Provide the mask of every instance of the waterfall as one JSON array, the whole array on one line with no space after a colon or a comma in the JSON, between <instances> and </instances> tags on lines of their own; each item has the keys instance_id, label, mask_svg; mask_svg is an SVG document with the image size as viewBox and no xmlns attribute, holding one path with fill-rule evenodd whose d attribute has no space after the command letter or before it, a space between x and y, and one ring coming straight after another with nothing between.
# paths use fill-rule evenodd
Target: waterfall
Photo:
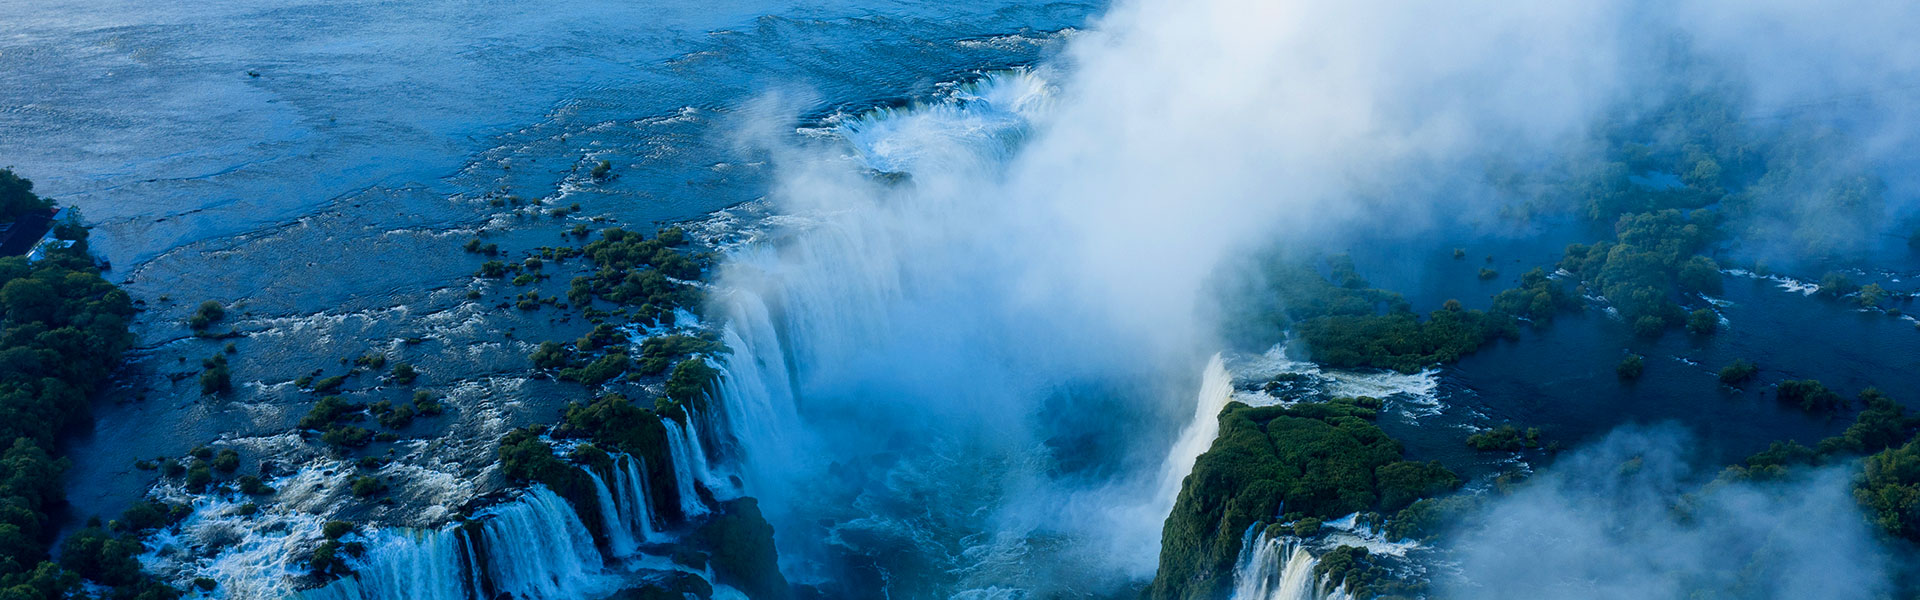
<instances>
[{"instance_id":1,"label":"waterfall","mask_svg":"<svg viewBox=\"0 0 1920 600\"><path fill-rule=\"evenodd\" d=\"M690 404L683 407L686 417L686 439L689 465L697 480L711 491L717 493L725 487L713 475L707 454L702 444L702 429L699 425L702 421L696 408Z\"/></svg>"},{"instance_id":2,"label":"waterfall","mask_svg":"<svg viewBox=\"0 0 1920 600\"><path fill-rule=\"evenodd\" d=\"M651 508L651 497L647 484L644 461L626 454L617 454L614 460L613 484L618 492L618 513L625 529L636 535L644 542L656 538L653 512Z\"/></svg>"},{"instance_id":3,"label":"waterfall","mask_svg":"<svg viewBox=\"0 0 1920 600\"><path fill-rule=\"evenodd\" d=\"M1314 574L1320 561L1297 539L1286 536L1269 536L1259 531L1263 525L1257 524L1246 533L1240 560L1235 572L1232 600L1353 600L1344 589L1331 589Z\"/></svg>"},{"instance_id":4,"label":"waterfall","mask_svg":"<svg viewBox=\"0 0 1920 600\"><path fill-rule=\"evenodd\" d=\"M1172 509L1185 477L1190 474L1198 457L1210 447L1218 433L1219 426L1218 415L1232 398L1232 376L1225 367L1223 356L1216 353L1209 361L1204 372L1192 419L1169 452L1163 467L1156 498L1159 514L1164 514Z\"/></svg>"},{"instance_id":5,"label":"waterfall","mask_svg":"<svg viewBox=\"0 0 1920 600\"><path fill-rule=\"evenodd\" d=\"M333 581L327 585L301 594L305 600L358 600L395 599L418 600L468 600L479 595L470 592L461 550L465 546L463 536L454 527L440 530L382 530L372 534L366 556L355 562L355 575Z\"/></svg>"},{"instance_id":6,"label":"waterfall","mask_svg":"<svg viewBox=\"0 0 1920 600\"><path fill-rule=\"evenodd\" d=\"M595 488L600 513L609 542L609 549L614 557L631 556L637 552L637 544L634 538L629 521L625 519L620 504L616 502L615 497L602 477L591 468L584 468Z\"/></svg>"},{"instance_id":7,"label":"waterfall","mask_svg":"<svg viewBox=\"0 0 1920 600\"><path fill-rule=\"evenodd\" d=\"M537 485L528 490L519 502L503 505L482 522L483 537L488 553L489 570L498 591L525 600L573 600L591 595L591 585L598 581L588 573L604 564L591 536L569 505L546 487Z\"/></svg>"},{"instance_id":8,"label":"waterfall","mask_svg":"<svg viewBox=\"0 0 1920 600\"><path fill-rule=\"evenodd\" d=\"M714 357L713 362L719 374L711 407L718 407L712 424L724 426L711 429L716 434L725 433L724 437L715 436L715 452L731 452L738 468L751 481L756 468L767 467L754 454L765 449L788 448L793 437L791 430L799 424L790 372L774 323L764 302L752 293L741 291L730 294L729 318L721 339L732 352ZM689 410L689 424L697 423Z\"/></svg>"},{"instance_id":9,"label":"waterfall","mask_svg":"<svg viewBox=\"0 0 1920 600\"><path fill-rule=\"evenodd\" d=\"M709 511L697 494L696 475L693 466L692 448L688 427L670 418L663 418L662 423L666 430L674 473L677 485L679 501L684 514L690 519L706 514Z\"/></svg>"}]
</instances>

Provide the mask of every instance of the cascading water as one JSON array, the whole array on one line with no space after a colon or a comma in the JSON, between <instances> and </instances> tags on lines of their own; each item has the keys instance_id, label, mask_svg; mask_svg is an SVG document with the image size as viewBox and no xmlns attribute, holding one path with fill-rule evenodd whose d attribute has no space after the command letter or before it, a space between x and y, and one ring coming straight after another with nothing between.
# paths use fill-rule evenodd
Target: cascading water
<instances>
[{"instance_id":1,"label":"cascading water","mask_svg":"<svg viewBox=\"0 0 1920 600\"><path fill-rule=\"evenodd\" d=\"M607 533L609 550L616 557L626 557L636 553L638 545L629 522L622 513L622 507L603 478L591 468L582 469L587 473L595 488L604 529Z\"/></svg>"},{"instance_id":2,"label":"cascading water","mask_svg":"<svg viewBox=\"0 0 1920 600\"><path fill-rule=\"evenodd\" d=\"M441 530L420 530L402 529L379 532L368 544L369 548L364 558L356 562L356 574L302 594L306 600L468 600L478 597L478 580L467 573L471 558L471 547L455 527Z\"/></svg>"},{"instance_id":3,"label":"cascading water","mask_svg":"<svg viewBox=\"0 0 1920 600\"><path fill-rule=\"evenodd\" d=\"M708 514L708 509L698 494L697 487L698 476L694 467L692 436L688 426L672 419L662 419L662 423L666 431L680 506L687 518L694 518Z\"/></svg>"},{"instance_id":4,"label":"cascading water","mask_svg":"<svg viewBox=\"0 0 1920 600\"><path fill-rule=\"evenodd\" d=\"M1232 374L1227 370L1223 356L1215 353L1205 368L1192 419L1168 453L1159 484L1155 507L1158 514L1165 514L1173 507L1185 478L1192 470L1198 457L1210 447L1219 431L1218 415L1233 398Z\"/></svg>"},{"instance_id":5,"label":"cascading water","mask_svg":"<svg viewBox=\"0 0 1920 600\"><path fill-rule=\"evenodd\" d=\"M1330 589L1314 572L1320 561L1296 539L1285 536L1269 536L1256 525L1246 533L1239 564L1236 568L1232 600L1353 600L1343 589Z\"/></svg>"},{"instance_id":6,"label":"cascading water","mask_svg":"<svg viewBox=\"0 0 1920 600\"><path fill-rule=\"evenodd\" d=\"M575 600L603 592L600 578L592 575L604 564L593 539L572 508L561 498L543 486L537 485L527 490L521 501L499 506L481 522L490 574L497 591L528 600Z\"/></svg>"},{"instance_id":7,"label":"cascading water","mask_svg":"<svg viewBox=\"0 0 1920 600\"><path fill-rule=\"evenodd\" d=\"M356 573L300 594L307 600L470 600L487 596L485 581L492 580L494 591L529 600L572 600L603 592L602 557L595 548L593 539L567 503L544 486L534 486L513 502L498 505L479 517L481 540L477 545L458 524L437 530L394 529L370 531L366 556L351 562ZM475 548L486 549L485 572L473 568L482 563Z\"/></svg>"},{"instance_id":8,"label":"cascading water","mask_svg":"<svg viewBox=\"0 0 1920 600\"><path fill-rule=\"evenodd\" d=\"M613 484L618 493L617 513L622 524L620 528L634 533L642 541L651 541L659 535L655 527L650 493L646 478L641 474L645 472L644 460L624 454L616 454L614 460L614 475Z\"/></svg>"}]
</instances>

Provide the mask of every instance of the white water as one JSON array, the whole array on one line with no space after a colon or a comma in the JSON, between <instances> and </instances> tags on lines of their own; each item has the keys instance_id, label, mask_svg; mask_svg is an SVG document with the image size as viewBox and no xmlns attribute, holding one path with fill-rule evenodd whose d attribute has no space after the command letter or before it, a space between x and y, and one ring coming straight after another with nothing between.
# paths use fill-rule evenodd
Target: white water
<instances>
[{"instance_id":1,"label":"white water","mask_svg":"<svg viewBox=\"0 0 1920 600\"><path fill-rule=\"evenodd\" d=\"M687 426L671 418L663 418L662 423L666 432L679 501L681 509L688 519L699 517L708 513L708 509L699 496L697 490L697 475L694 466L691 437Z\"/></svg>"},{"instance_id":2,"label":"white water","mask_svg":"<svg viewBox=\"0 0 1920 600\"><path fill-rule=\"evenodd\" d=\"M638 545L629 522L625 518L612 492L601 476L591 468L584 468L595 487L601 519L609 541L609 549L613 556L620 557L630 556L636 553Z\"/></svg>"},{"instance_id":3,"label":"white water","mask_svg":"<svg viewBox=\"0 0 1920 600\"><path fill-rule=\"evenodd\" d=\"M652 498L645 473L646 469L644 460L624 454L616 454L614 461L614 486L618 493L617 513L624 529L635 535L642 541L651 541L659 536L654 521L655 517L651 505Z\"/></svg>"},{"instance_id":4,"label":"white water","mask_svg":"<svg viewBox=\"0 0 1920 600\"><path fill-rule=\"evenodd\" d=\"M490 574L496 590L527 600L578 600L604 591L605 580L590 573L599 569L603 562L590 534L567 503L545 487L537 485L527 490L520 501L499 506L482 523Z\"/></svg>"},{"instance_id":5,"label":"white water","mask_svg":"<svg viewBox=\"0 0 1920 600\"><path fill-rule=\"evenodd\" d=\"M1233 398L1234 392L1231 373L1227 369L1222 355L1214 354L1207 364L1196 400L1193 417L1167 455L1158 487L1155 506L1158 514L1164 514L1173 507L1185 478L1190 474L1198 457L1211 446L1219 431L1218 415Z\"/></svg>"},{"instance_id":6,"label":"white water","mask_svg":"<svg viewBox=\"0 0 1920 600\"><path fill-rule=\"evenodd\" d=\"M366 542L369 548L366 556L353 562L356 572L353 576L336 580L324 587L304 592L301 596L307 600L468 600L478 595L465 586L472 580L463 564L461 549L468 547L463 536L454 528L438 530L400 529L375 533L374 538Z\"/></svg>"},{"instance_id":7,"label":"white water","mask_svg":"<svg viewBox=\"0 0 1920 600\"><path fill-rule=\"evenodd\" d=\"M1313 574L1319 560L1295 539L1286 536L1270 537L1256 531L1261 525L1256 525L1246 534L1239 564L1236 568L1232 600L1353 600L1343 589L1329 589Z\"/></svg>"}]
</instances>

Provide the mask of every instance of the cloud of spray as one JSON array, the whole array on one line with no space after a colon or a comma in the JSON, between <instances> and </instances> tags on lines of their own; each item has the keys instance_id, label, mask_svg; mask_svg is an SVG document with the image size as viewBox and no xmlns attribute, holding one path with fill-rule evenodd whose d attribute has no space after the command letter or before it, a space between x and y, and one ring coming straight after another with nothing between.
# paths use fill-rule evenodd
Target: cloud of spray
<instances>
[{"instance_id":1,"label":"cloud of spray","mask_svg":"<svg viewBox=\"0 0 1920 600\"><path fill-rule=\"evenodd\" d=\"M742 129L755 148L771 155L778 177L770 196L795 226L790 237L734 256L725 286L751 292L771 307L779 323L781 348L752 348L753 359L790 361L804 441L761 466L757 492L792 523L826 523L822 545L873 552L878 537L946 558L917 566L953 574L966 585L1017 585L1036 539L1065 539L1088 569L1125 579L1150 575L1164 512L1151 485L1167 446L1190 414L1201 363L1217 344L1202 309L1206 279L1226 258L1277 242L1313 243L1359 222L1417 228L1479 196L1486 161L1524 159L1577 146L1589 126L1642 74L1644 41L1702 24L1673 17L1743 9L1701 1L1673 9L1660 3L1404 3L1138 0L1120 3L1049 63L961 88L952 99L851 117L794 139L791 114L775 101L748 113L773 116ZM790 551L811 534L788 533L781 542ZM820 502L866 516L824 514Z\"/></svg>"},{"instance_id":2,"label":"cloud of spray","mask_svg":"<svg viewBox=\"0 0 1920 600\"><path fill-rule=\"evenodd\" d=\"M1705 597L1866 599L1879 597L1889 589L1885 552L1849 491L1852 467L1828 467L1786 481L1700 485L1713 474L1696 472L1689 464L1689 437L1676 427L1622 428L1591 447L1573 452L1469 520L1452 544L1458 551L1459 576L1438 584L1443 598L1632 599L1675 599Z\"/></svg>"}]
</instances>

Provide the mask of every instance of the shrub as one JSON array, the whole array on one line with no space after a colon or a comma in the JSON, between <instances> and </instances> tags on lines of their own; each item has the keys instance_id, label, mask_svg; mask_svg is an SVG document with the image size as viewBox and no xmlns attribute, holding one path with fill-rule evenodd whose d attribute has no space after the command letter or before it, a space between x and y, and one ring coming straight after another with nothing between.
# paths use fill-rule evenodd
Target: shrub
<instances>
[{"instance_id":1,"label":"shrub","mask_svg":"<svg viewBox=\"0 0 1920 600\"><path fill-rule=\"evenodd\" d=\"M1509 452L1540 447L1540 432L1536 427L1523 431L1509 424L1469 436L1465 441L1468 446L1478 451L1505 451Z\"/></svg>"},{"instance_id":2,"label":"shrub","mask_svg":"<svg viewBox=\"0 0 1920 600\"><path fill-rule=\"evenodd\" d=\"M1712 310L1705 308L1693 310L1689 315L1686 327L1688 332L1697 335L1709 335L1715 333L1719 326L1719 315Z\"/></svg>"},{"instance_id":3,"label":"shrub","mask_svg":"<svg viewBox=\"0 0 1920 600\"><path fill-rule=\"evenodd\" d=\"M590 176L596 179L605 179L610 173L612 163L608 160L600 160L594 165L590 171Z\"/></svg>"},{"instance_id":4,"label":"shrub","mask_svg":"<svg viewBox=\"0 0 1920 600\"><path fill-rule=\"evenodd\" d=\"M236 450L229 449L221 449L212 461L211 466L216 470L226 473L231 473L238 469L239 463L239 456Z\"/></svg>"},{"instance_id":5,"label":"shrub","mask_svg":"<svg viewBox=\"0 0 1920 600\"><path fill-rule=\"evenodd\" d=\"M1795 405L1808 412L1815 412L1836 410L1844 405L1844 399L1816 380L1789 380L1781 382L1778 387L1778 396L1781 401Z\"/></svg>"},{"instance_id":6,"label":"shrub","mask_svg":"<svg viewBox=\"0 0 1920 600\"><path fill-rule=\"evenodd\" d=\"M1616 367L1616 373L1619 378L1625 380L1632 380L1637 379L1643 374L1644 368L1644 360L1642 356L1637 354L1630 354L1622 359Z\"/></svg>"},{"instance_id":7,"label":"shrub","mask_svg":"<svg viewBox=\"0 0 1920 600\"><path fill-rule=\"evenodd\" d=\"M411 365L407 363L396 363L393 367L390 374L392 379L397 385L410 385L416 380L419 374L417 370Z\"/></svg>"},{"instance_id":8,"label":"shrub","mask_svg":"<svg viewBox=\"0 0 1920 600\"><path fill-rule=\"evenodd\" d=\"M191 329L198 331L208 329L212 325L224 319L226 315L224 307L218 302L209 300L202 303L188 319L188 323Z\"/></svg>"},{"instance_id":9,"label":"shrub","mask_svg":"<svg viewBox=\"0 0 1920 600\"><path fill-rule=\"evenodd\" d=\"M203 361L204 370L199 377L199 381L203 395L215 395L225 393L231 390L231 376L226 358L220 354Z\"/></svg>"},{"instance_id":10,"label":"shrub","mask_svg":"<svg viewBox=\"0 0 1920 600\"><path fill-rule=\"evenodd\" d=\"M1737 386L1753 379L1758 373L1758 369L1755 364L1744 359L1737 359L1718 372L1719 381L1723 384L1731 386Z\"/></svg>"},{"instance_id":11,"label":"shrub","mask_svg":"<svg viewBox=\"0 0 1920 600\"><path fill-rule=\"evenodd\" d=\"M362 476L354 479L350 485L351 493L356 497L368 497L382 493L387 489L386 484L377 478L369 476Z\"/></svg>"},{"instance_id":12,"label":"shrub","mask_svg":"<svg viewBox=\"0 0 1920 600\"><path fill-rule=\"evenodd\" d=\"M348 402L339 396L323 396L298 423L298 428L312 430L323 430L339 421L357 421L365 407L358 404Z\"/></svg>"}]
</instances>

